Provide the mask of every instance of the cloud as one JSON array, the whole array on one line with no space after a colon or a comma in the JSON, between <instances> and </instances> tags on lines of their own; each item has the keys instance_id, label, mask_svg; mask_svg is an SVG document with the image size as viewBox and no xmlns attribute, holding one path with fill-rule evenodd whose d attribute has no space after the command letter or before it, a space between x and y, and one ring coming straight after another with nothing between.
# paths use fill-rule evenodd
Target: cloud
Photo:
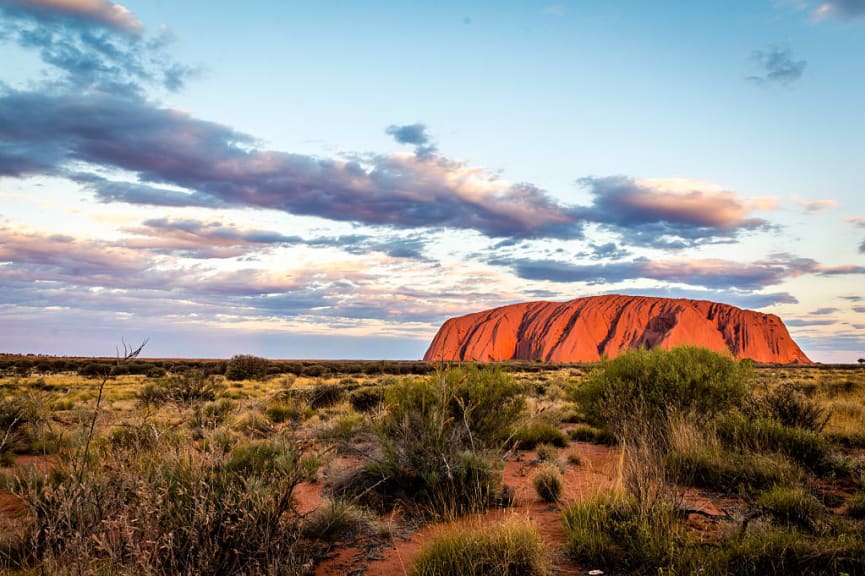
<instances>
[{"instance_id":1,"label":"cloud","mask_svg":"<svg viewBox=\"0 0 865 576\"><path fill-rule=\"evenodd\" d=\"M161 86L171 91L181 90L187 80L200 72L199 68L178 63L171 56L169 49L174 37L166 29L151 39L138 33L141 24L134 28L110 25L112 21L97 19L98 15L108 16L121 14L123 9L119 5L97 0L58 0L31 2L0 0L0 14L9 19L3 23L0 41L13 41L23 48L38 51L40 59L54 70L46 88L70 87L77 91L98 90L114 94L125 93L143 93L145 85Z\"/></svg>"},{"instance_id":2,"label":"cloud","mask_svg":"<svg viewBox=\"0 0 865 576\"><path fill-rule=\"evenodd\" d=\"M770 47L766 51L753 51L752 59L760 69L760 73L748 77L749 80L759 85L773 84L785 86L789 86L800 79L803 75L807 64L806 60L794 60L789 48Z\"/></svg>"},{"instance_id":3,"label":"cloud","mask_svg":"<svg viewBox=\"0 0 865 576\"><path fill-rule=\"evenodd\" d=\"M838 201L833 199L819 200L808 200L794 195L794 201L802 208L804 213L809 214L814 214L819 213L831 208L838 206Z\"/></svg>"},{"instance_id":4,"label":"cloud","mask_svg":"<svg viewBox=\"0 0 865 576\"><path fill-rule=\"evenodd\" d=\"M859 252L863 254L865 254L865 241L864 241L860 244L859 248Z\"/></svg>"},{"instance_id":5,"label":"cloud","mask_svg":"<svg viewBox=\"0 0 865 576\"><path fill-rule=\"evenodd\" d=\"M837 308L833 307L824 307L816 309L810 312L811 315L826 315L835 313L841 311Z\"/></svg>"},{"instance_id":6,"label":"cloud","mask_svg":"<svg viewBox=\"0 0 865 576\"><path fill-rule=\"evenodd\" d=\"M832 325L836 324L836 320L830 319L809 319L791 319L785 320L785 324L790 327L819 326L825 326Z\"/></svg>"},{"instance_id":7,"label":"cloud","mask_svg":"<svg viewBox=\"0 0 865 576\"><path fill-rule=\"evenodd\" d=\"M582 282L592 285L622 282L628 280L645 279L684 284L712 289L758 290L804 274L827 275L865 274L865 267L851 265L847 266L827 267L807 258L798 258L784 254L779 254L770 259L745 264L721 259L670 260L651 260L647 258L638 258L630 261L598 264L577 264L553 259L539 260L527 258L500 258L490 260L490 264L511 267L519 277L532 280L544 280L563 283Z\"/></svg>"},{"instance_id":8,"label":"cloud","mask_svg":"<svg viewBox=\"0 0 865 576\"><path fill-rule=\"evenodd\" d=\"M815 10L814 15L819 19L829 17L833 17L842 20L850 20L858 17L865 16L865 0L834 0L821 3Z\"/></svg>"},{"instance_id":9,"label":"cloud","mask_svg":"<svg viewBox=\"0 0 865 576\"><path fill-rule=\"evenodd\" d=\"M865 217L861 216L846 216L842 218L844 221L849 223L856 227L865 228Z\"/></svg>"},{"instance_id":10,"label":"cloud","mask_svg":"<svg viewBox=\"0 0 865 576\"><path fill-rule=\"evenodd\" d=\"M685 298L697 300L706 300L724 303L746 309L760 309L780 304L795 304L799 301L792 295L786 292L776 292L770 293L750 292L731 290L712 290L686 289L675 287L663 287L659 288L638 288L628 289L627 293L631 295L671 298ZM605 293L616 294L621 293L621 290L610 290Z\"/></svg>"},{"instance_id":11,"label":"cloud","mask_svg":"<svg viewBox=\"0 0 865 576\"><path fill-rule=\"evenodd\" d=\"M323 236L307 238L264 229L243 229L222 221L206 221L191 219L156 218L147 220L136 226L127 227L123 231L132 236L123 239L123 246L182 257L203 259L214 258L232 258L251 253L259 254L271 247L286 246L303 246L311 248L336 247L351 255L366 255L376 251L394 258L425 260L423 253L429 238L421 234L407 235L395 235L382 231L375 235L359 234L332 236Z\"/></svg>"},{"instance_id":12,"label":"cloud","mask_svg":"<svg viewBox=\"0 0 865 576\"><path fill-rule=\"evenodd\" d=\"M488 170L439 157L421 159L413 155L369 155L361 158L331 159L259 149L253 138L216 123L199 120L176 110L155 107L143 99L128 95L120 97L102 93L53 95L10 90L0 96L0 174L20 176L34 174L74 175L93 188L101 200L176 206L188 200L190 205L259 207L338 220L400 228L435 227L476 230L491 237L578 237L582 231L574 210L553 200L545 191L528 184L513 184L497 177ZM80 164L124 170L138 176L134 184L81 176ZM165 185L191 191L178 192Z\"/></svg>"},{"instance_id":13,"label":"cloud","mask_svg":"<svg viewBox=\"0 0 865 576\"><path fill-rule=\"evenodd\" d=\"M663 248L682 248L708 242L731 241L742 231L768 228L768 223L762 219L750 217L752 211L773 210L778 206L775 198L762 198L746 199L731 191L699 181L680 179L639 180L622 176L598 178L584 178L578 181L593 197L592 205L579 212L586 220L599 223L608 229L620 233L629 243Z\"/></svg>"},{"instance_id":14,"label":"cloud","mask_svg":"<svg viewBox=\"0 0 865 576\"><path fill-rule=\"evenodd\" d=\"M308 247L340 246L349 256L318 260L314 255L295 265L276 266L239 258L229 266L206 260L254 249L259 255L264 247L294 243L298 238L261 229L242 229L226 224L185 219L154 218L123 232L128 235L111 240L89 239L0 227L0 319L28 310L44 314L47 309L64 309L134 316L139 319L163 318L166 323L252 323L289 322L297 326L353 326L389 323L403 331L429 330L451 313L466 313L469 306L493 306L508 293L484 289L494 281L456 270L444 273L440 264L421 259L409 262L404 259L422 251L424 238L398 237L319 238L309 241ZM393 279L393 272L409 265L422 280ZM190 263L182 259L189 257L203 259Z\"/></svg>"},{"instance_id":15,"label":"cloud","mask_svg":"<svg viewBox=\"0 0 865 576\"><path fill-rule=\"evenodd\" d=\"M106 0L0 0L0 10L4 10L13 14L24 14L44 20L66 19L88 24L95 24L126 33L137 33L142 29L142 25L132 12L122 5Z\"/></svg>"},{"instance_id":16,"label":"cloud","mask_svg":"<svg viewBox=\"0 0 865 576\"><path fill-rule=\"evenodd\" d=\"M229 258L241 256L251 252L259 252L268 247L305 243L301 237L285 235L277 232L265 230L242 230L232 225L219 222L205 222L190 219L176 220L165 218L145 220L140 226L128 227L124 231L134 236L122 240L125 247L148 250L158 253L172 254L181 257L205 259L210 258Z\"/></svg>"},{"instance_id":17,"label":"cloud","mask_svg":"<svg viewBox=\"0 0 865 576\"><path fill-rule=\"evenodd\" d=\"M127 288L145 288L164 285L172 274L154 270L155 263L149 254L133 249L78 239L63 235L46 235L39 233L14 230L0 227L0 264L0 278L7 281L32 282L69 282L94 286L107 286Z\"/></svg>"},{"instance_id":18,"label":"cloud","mask_svg":"<svg viewBox=\"0 0 865 576\"><path fill-rule=\"evenodd\" d=\"M865 306L853 306L853 310L858 313L865 313Z\"/></svg>"},{"instance_id":19,"label":"cloud","mask_svg":"<svg viewBox=\"0 0 865 576\"><path fill-rule=\"evenodd\" d=\"M415 146L416 155L419 157L425 157L434 154L438 149L432 144L425 125L420 123L408 125L391 125L386 129L386 133L394 137L397 142L401 144L407 144Z\"/></svg>"}]
</instances>

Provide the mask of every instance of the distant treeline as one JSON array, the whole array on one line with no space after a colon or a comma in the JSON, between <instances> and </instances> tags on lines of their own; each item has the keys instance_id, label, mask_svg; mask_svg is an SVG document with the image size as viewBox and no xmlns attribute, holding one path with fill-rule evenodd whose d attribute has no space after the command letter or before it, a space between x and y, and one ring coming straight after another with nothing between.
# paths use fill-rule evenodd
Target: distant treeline
<instances>
[{"instance_id":1,"label":"distant treeline","mask_svg":"<svg viewBox=\"0 0 865 576\"><path fill-rule=\"evenodd\" d=\"M84 377L101 377L113 369L116 375L128 374L161 377L168 373L180 374L192 370L199 370L209 375L225 375L231 359L139 359L118 364L116 358L69 357L5 354L0 353L0 376L25 376L40 374L74 373ZM281 374L314 377L349 374L423 375L434 371L441 366L439 362L382 360L270 360L255 358L265 364L264 376L276 376ZM585 368L592 364L556 364L533 361L509 361L496 363L502 369L512 372L540 372L565 368ZM801 366L783 365L786 368L839 369L859 367L852 364L817 364Z\"/></svg>"},{"instance_id":2,"label":"distant treeline","mask_svg":"<svg viewBox=\"0 0 865 576\"><path fill-rule=\"evenodd\" d=\"M184 373L191 370L200 370L206 374L225 375L231 360L214 359L139 359L118 364L116 358L68 357L0 354L0 374L8 376L24 376L39 374L75 373L84 377L100 377L113 369L116 375L128 374L160 377L168 373ZM270 360L260 359L266 366L265 375L273 376L284 374L313 377L348 374L423 375L434 371L441 363L420 361L364 360L351 361L341 360ZM505 370L537 372L550 369L551 365L535 362L509 362L500 364Z\"/></svg>"}]
</instances>

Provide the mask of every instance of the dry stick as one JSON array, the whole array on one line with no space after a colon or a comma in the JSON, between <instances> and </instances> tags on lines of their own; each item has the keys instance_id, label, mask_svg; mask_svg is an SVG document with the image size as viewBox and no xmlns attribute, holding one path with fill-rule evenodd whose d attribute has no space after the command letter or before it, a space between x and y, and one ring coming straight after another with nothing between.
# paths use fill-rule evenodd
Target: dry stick
<instances>
[{"instance_id":1,"label":"dry stick","mask_svg":"<svg viewBox=\"0 0 865 576\"><path fill-rule=\"evenodd\" d=\"M149 340L149 338L143 341L139 347L134 349L128 346L122 338L121 340L123 347L124 355L121 359L119 349L116 348L116 363L104 375L102 380L99 386L96 404L86 440L83 453L80 450L76 458L75 475L80 483L84 468L84 464L87 459L96 424L100 410L105 386L108 380L112 379L116 372L116 368L121 362L125 362L136 358L140 353Z\"/></svg>"}]
</instances>

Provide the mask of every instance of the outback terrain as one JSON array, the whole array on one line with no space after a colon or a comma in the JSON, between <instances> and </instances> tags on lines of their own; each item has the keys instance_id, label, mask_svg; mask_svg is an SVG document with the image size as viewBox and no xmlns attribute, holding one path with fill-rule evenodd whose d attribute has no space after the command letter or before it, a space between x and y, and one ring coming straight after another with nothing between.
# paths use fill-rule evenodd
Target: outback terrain
<instances>
[{"instance_id":1,"label":"outback terrain","mask_svg":"<svg viewBox=\"0 0 865 576\"><path fill-rule=\"evenodd\" d=\"M7 574L415 574L584 574L596 569L608 574L865 574L865 370L857 366L757 366L698 348L631 352L605 363L560 365L525 363L278 362L240 355L228 360L143 360L128 346L113 360L0 356L0 572Z\"/></svg>"}]
</instances>

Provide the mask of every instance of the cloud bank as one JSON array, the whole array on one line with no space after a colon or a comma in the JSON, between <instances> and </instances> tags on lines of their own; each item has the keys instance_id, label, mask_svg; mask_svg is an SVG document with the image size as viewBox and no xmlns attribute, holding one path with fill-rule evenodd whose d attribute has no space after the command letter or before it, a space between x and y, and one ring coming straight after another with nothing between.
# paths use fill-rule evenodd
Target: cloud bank
<instances>
[{"instance_id":1,"label":"cloud bank","mask_svg":"<svg viewBox=\"0 0 865 576\"><path fill-rule=\"evenodd\" d=\"M588 221L600 223L609 230L619 233L629 243L660 248L682 248L708 242L731 241L742 231L767 229L768 221L750 216L753 212L777 209L777 201L773 198L746 199L731 191L699 181L680 179L639 180L629 177L617 176L600 178L584 178L578 181L593 197L592 205L579 212Z\"/></svg>"}]
</instances>

